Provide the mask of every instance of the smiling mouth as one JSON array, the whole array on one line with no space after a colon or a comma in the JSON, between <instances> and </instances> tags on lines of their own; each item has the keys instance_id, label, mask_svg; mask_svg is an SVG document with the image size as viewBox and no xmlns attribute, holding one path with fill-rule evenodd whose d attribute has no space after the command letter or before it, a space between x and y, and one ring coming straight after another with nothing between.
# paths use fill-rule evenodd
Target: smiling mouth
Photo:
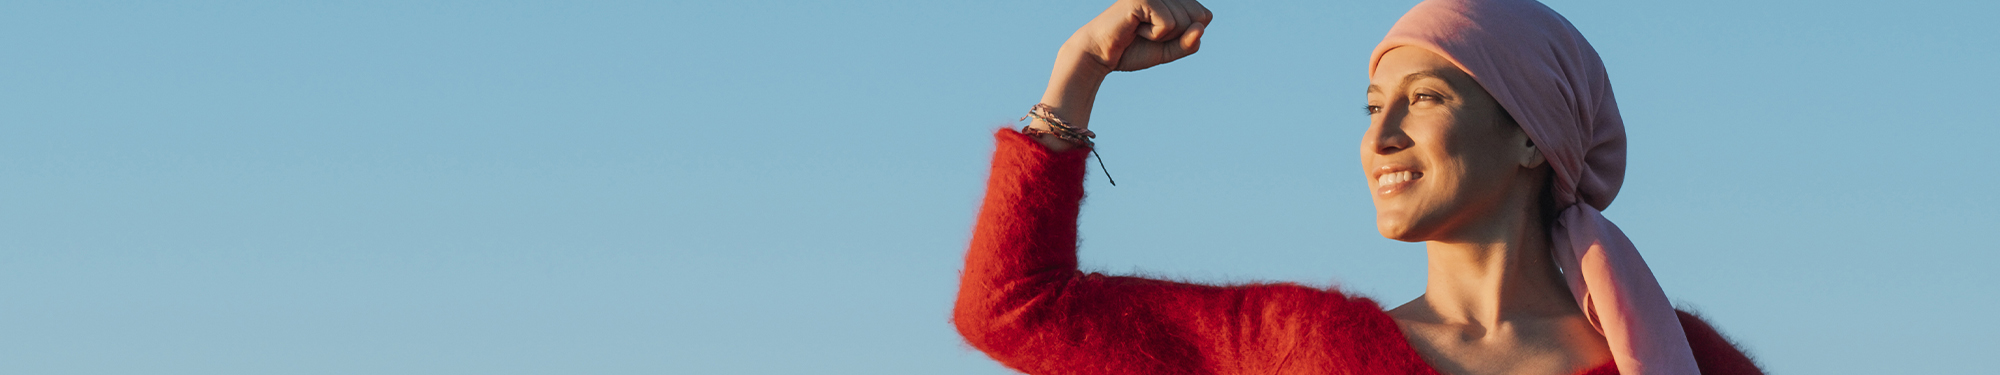
<instances>
[{"instance_id":1,"label":"smiling mouth","mask_svg":"<svg viewBox=\"0 0 2000 375\"><path fill-rule=\"evenodd\" d=\"M1377 186L1379 194L1387 194L1397 190L1402 186L1423 176L1422 172L1410 171L1399 171L1401 172L1387 173L1383 174L1377 177Z\"/></svg>"}]
</instances>

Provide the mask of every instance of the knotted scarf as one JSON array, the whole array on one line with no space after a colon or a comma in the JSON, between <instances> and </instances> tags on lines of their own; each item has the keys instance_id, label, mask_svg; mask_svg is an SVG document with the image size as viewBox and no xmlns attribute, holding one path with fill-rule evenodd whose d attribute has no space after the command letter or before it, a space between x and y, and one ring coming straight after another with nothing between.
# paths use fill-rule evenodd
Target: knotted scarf
<instances>
[{"instance_id":1,"label":"knotted scarf","mask_svg":"<svg viewBox=\"0 0 2000 375\"><path fill-rule=\"evenodd\" d=\"M1561 214L1549 229L1554 255L1575 298L1592 324L1605 336L1621 375L1698 374L1698 369L1675 312L1659 284L1629 239L1600 212L1612 202L1621 186L1626 164L1625 132L1602 60L1582 35L1561 14L1534 0L1431 0L1420 3L1399 20L1373 52L1369 67L1371 77L1385 52L1398 47L1416 47L1435 52L1472 76L1521 126L1555 171L1552 190Z\"/></svg>"}]
</instances>

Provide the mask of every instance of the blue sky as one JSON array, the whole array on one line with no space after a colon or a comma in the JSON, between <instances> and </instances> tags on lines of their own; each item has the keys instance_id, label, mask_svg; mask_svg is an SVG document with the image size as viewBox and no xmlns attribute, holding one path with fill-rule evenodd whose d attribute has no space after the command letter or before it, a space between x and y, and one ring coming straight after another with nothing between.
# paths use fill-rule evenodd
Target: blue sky
<instances>
[{"instance_id":1,"label":"blue sky","mask_svg":"<svg viewBox=\"0 0 2000 375\"><path fill-rule=\"evenodd\" d=\"M1040 96L1055 47L1108 2L357 2L337 3L18 1L0 4L0 227L0 374L124 374L1011 373L962 343L947 320L995 129L1013 121ZM1618 202L1605 212L1634 238L1674 300L1703 312L1774 372L1832 374L1979 372L2000 331L1995 228L2000 228L1995 108L2000 40L1988 25L1994 2L1553 2L1605 56L1631 137L1630 174ZM1339 286L1394 305L1422 293L1422 247L1378 237L1354 150L1367 121L1361 109L1367 52L1411 2L1207 2L1218 15L1198 56L1108 80L1092 123L1119 187L1093 177L1082 221L1086 269L1212 282L1277 280Z\"/></svg>"}]
</instances>

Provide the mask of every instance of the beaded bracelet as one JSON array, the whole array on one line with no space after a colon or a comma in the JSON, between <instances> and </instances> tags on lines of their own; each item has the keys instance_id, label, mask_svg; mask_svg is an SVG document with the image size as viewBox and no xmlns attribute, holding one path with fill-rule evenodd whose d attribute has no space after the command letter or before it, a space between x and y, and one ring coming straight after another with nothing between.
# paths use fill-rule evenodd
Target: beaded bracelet
<instances>
[{"instance_id":1,"label":"beaded bracelet","mask_svg":"<svg viewBox=\"0 0 2000 375\"><path fill-rule=\"evenodd\" d=\"M1032 136L1053 135L1058 138L1090 148L1092 154L1097 157L1100 164L1100 169L1106 174L1107 180L1112 186L1116 185L1104 164L1101 155L1096 150L1094 142L1095 133L1086 129L1080 130L1073 127L1052 112L1053 108L1046 104L1039 103L1031 107L1030 111L1020 120L1026 120L1031 117L1049 125L1051 129L1039 129L1024 125L1020 133Z\"/></svg>"}]
</instances>

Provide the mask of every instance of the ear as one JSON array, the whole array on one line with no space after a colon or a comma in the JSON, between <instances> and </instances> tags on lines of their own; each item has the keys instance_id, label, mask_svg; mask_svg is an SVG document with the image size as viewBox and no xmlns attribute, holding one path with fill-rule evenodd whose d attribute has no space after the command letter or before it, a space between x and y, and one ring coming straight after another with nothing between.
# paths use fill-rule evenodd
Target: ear
<instances>
[{"instance_id":1,"label":"ear","mask_svg":"<svg viewBox=\"0 0 2000 375\"><path fill-rule=\"evenodd\" d=\"M1520 151L1518 161L1523 168L1530 169L1539 167L1546 163L1546 159L1534 143L1533 139L1528 137L1524 130L1516 134L1520 134L1523 141Z\"/></svg>"}]
</instances>

